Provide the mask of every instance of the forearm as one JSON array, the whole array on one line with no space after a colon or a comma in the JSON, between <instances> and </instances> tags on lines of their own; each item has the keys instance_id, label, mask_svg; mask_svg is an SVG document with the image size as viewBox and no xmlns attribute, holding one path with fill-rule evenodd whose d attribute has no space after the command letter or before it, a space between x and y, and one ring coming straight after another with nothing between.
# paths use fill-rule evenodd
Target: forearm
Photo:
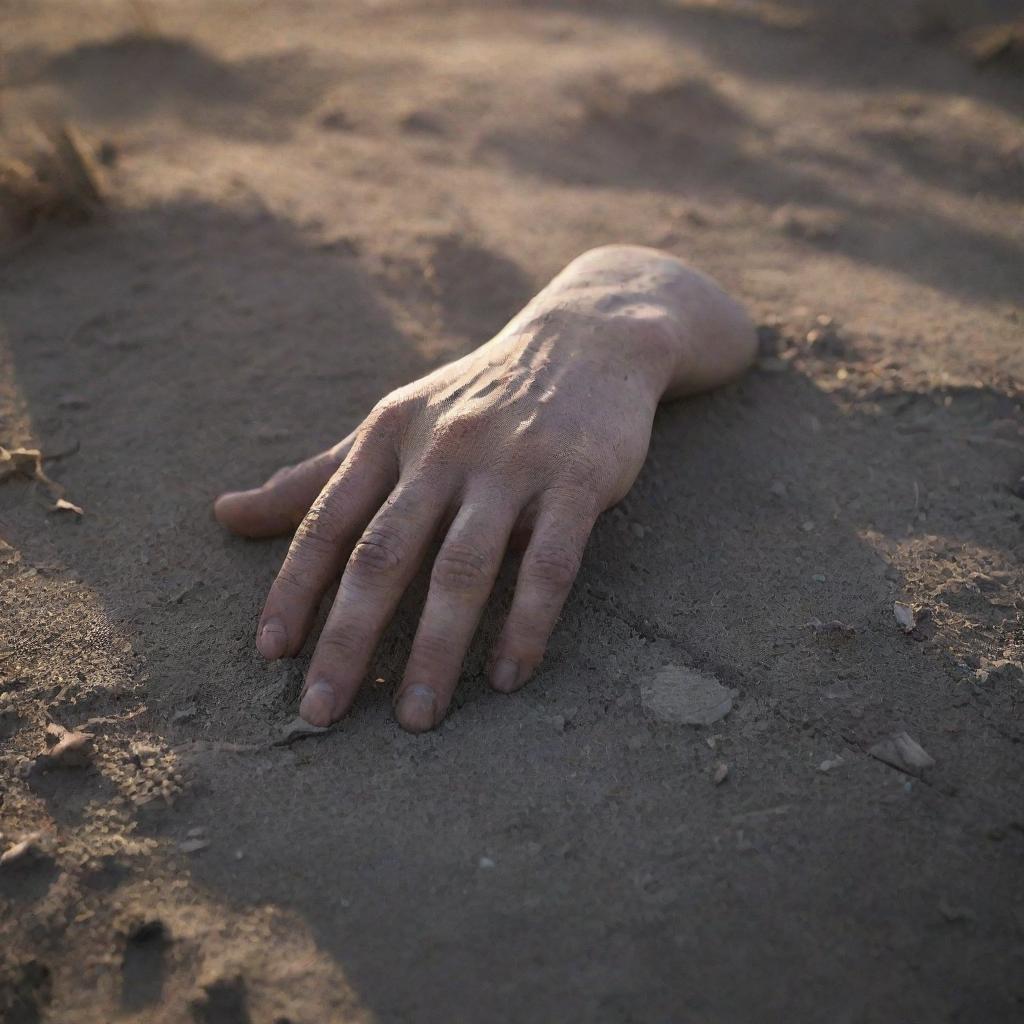
<instances>
[{"instance_id":1,"label":"forearm","mask_svg":"<svg viewBox=\"0 0 1024 1024\"><path fill-rule=\"evenodd\" d=\"M669 254L654 249L628 245L613 245L590 250L571 262L501 333L546 333L574 347L576 357L619 360L634 373L641 374L656 400L679 397L713 389L742 373L751 363L757 350L754 329L743 308L708 277ZM567 322L579 330L564 331Z\"/></svg>"}]
</instances>

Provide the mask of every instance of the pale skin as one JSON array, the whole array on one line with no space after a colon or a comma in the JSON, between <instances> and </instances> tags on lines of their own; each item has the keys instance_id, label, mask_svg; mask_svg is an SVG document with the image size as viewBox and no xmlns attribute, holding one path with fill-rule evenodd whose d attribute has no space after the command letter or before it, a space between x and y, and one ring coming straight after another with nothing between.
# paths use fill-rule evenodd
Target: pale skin
<instances>
[{"instance_id":1,"label":"pale skin","mask_svg":"<svg viewBox=\"0 0 1024 1024\"><path fill-rule=\"evenodd\" d=\"M386 396L355 431L331 448L296 466L283 468L257 489L220 495L214 513L223 525L242 536L266 537L295 531L290 549L268 595L257 630L256 648L267 659L297 656L306 641L324 594L338 581L338 591L313 653L300 701L300 716L323 727L345 715L365 677L375 649L404 592L435 542L440 540L424 608L395 699L395 716L405 729L418 733L438 726L448 709L468 649L509 545L523 550L512 605L490 658L489 679L494 689L507 694L521 687L537 669L581 563L596 518L626 495L643 466L658 402L710 390L739 375L753 360L756 344L753 328L742 308L707 277L670 255L653 249L621 245L591 249L571 263L493 338L467 355Z\"/></svg>"}]
</instances>

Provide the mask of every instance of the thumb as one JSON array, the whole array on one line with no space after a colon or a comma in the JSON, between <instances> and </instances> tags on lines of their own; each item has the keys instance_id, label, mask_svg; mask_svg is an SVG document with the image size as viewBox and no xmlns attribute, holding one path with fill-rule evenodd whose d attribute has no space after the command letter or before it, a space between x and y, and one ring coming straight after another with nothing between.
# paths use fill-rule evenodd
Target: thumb
<instances>
[{"instance_id":1,"label":"thumb","mask_svg":"<svg viewBox=\"0 0 1024 1024\"><path fill-rule=\"evenodd\" d=\"M214 515L221 524L236 534L254 538L281 535L295 530L320 492L348 454L353 440L350 436L338 445L298 464L280 469L261 486L254 489L220 494L214 504Z\"/></svg>"}]
</instances>

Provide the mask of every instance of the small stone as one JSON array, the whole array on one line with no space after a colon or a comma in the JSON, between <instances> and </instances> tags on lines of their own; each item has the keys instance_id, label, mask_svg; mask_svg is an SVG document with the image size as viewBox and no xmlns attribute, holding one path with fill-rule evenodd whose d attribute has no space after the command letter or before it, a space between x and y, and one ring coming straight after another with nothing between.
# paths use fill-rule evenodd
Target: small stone
<instances>
[{"instance_id":1,"label":"small stone","mask_svg":"<svg viewBox=\"0 0 1024 1024\"><path fill-rule=\"evenodd\" d=\"M88 408L89 402L80 396L75 394L65 394L57 398L57 405L59 409L76 411Z\"/></svg>"},{"instance_id":2,"label":"small stone","mask_svg":"<svg viewBox=\"0 0 1024 1024\"><path fill-rule=\"evenodd\" d=\"M186 834L188 838L195 838L204 836L206 832L205 828L201 826L197 826L188 830Z\"/></svg>"},{"instance_id":3,"label":"small stone","mask_svg":"<svg viewBox=\"0 0 1024 1024\"><path fill-rule=\"evenodd\" d=\"M0 857L0 868L9 869L26 865L42 856L42 851L39 845L39 833L33 833L8 848Z\"/></svg>"},{"instance_id":4,"label":"small stone","mask_svg":"<svg viewBox=\"0 0 1024 1024\"><path fill-rule=\"evenodd\" d=\"M328 732L330 727L320 727L310 724L300 717L295 717L283 730L279 738L273 741L274 746L288 745L303 738Z\"/></svg>"},{"instance_id":5,"label":"small stone","mask_svg":"<svg viewBox=\"0 0 1024 1024\"><path fill-rule=\"evenodd\" d=\"M719 762L716 766L713 773L712 778L714 785L720 785L728 778L729 772L729 766L723 762Z\"/></svg>"},{"instance_id":6,"label":"small stone","mask_svg":"<svg viewBox=\"0 0 1024 1024\"><path fill-rule=\"evenodd\" d=\"M826 583L826 575L818 573L812 577L814 582L821 583Z\"/></svg>"},{"instance_id":7,"label":"small stone","mask_svg":"<svg viewBox=\"0 0 1024 1024\"><path fill-rule=\"evenodd\" d=\"M695 670L676 666L666 666L652 680L641 687L641 703L645 710L660 719L694 726L709 725L724 717L732 710L734 691L723 686L712 676L703 674Z\"/></svg>"},{"instance_id":8,"label":"small stone","mask_svg":"<svg viewBox=\"0 0 1024 1024\"><path fill-rule=\"evenodd\" d=\"M561 733L565 731L566 723L565 716L558 714L552 716L549 720L555 731Z\"/></svg>"},{"instance_id":9,"label":"small stone","mask_svg":"<svg viewBox=\"0 0 1024 1024\"><path fill-rule=\"evenodd\" d=\"M816 523L812 520L806 520L801 523L801 529L805 532L812 532L815 528Z\"/></svg>"},{"instance_id":10,"label":"small stone","mask_svg":"<svg viewBox=\"0 0 1024 1024\"><path fill-rule=\"evenodd\" d=\"M935 761L906 731L896 733L884 738L869 749L868 753L873 757L892 767L910 774L917 774L924 769L934 766Z\"/></svg>"},{"instance_id":11,"label":"small stone","mask_svg":"<svg viewBox=\"0 0 1024 1024\"><path fill-rule=\"evenodd\" d=\"M483 856L479 858L478 865L481 869L492 869L496 867L496 863L490 856Z\"/></svg>"},{"instance_id":12,"label":"small stone","mask_svg":"<svg viewBox=\"0 0 1024 1024\"><path fill-rule=\"evenodd\" d=\"M903 602L895 601L893 608L894 616L897 623L905 633L910 633L916 628L917 620L913 607Z\"/></svg>"},{"instance_id":13,"label":"small stone","mask_svg":"<svg viewBox=\"0 0 1024 1024\"><path fill-rule=\"evenodd\" d=\"M784 482L777 480L771 484L769 489L771 494L780 498L787 496L787 488Z\"/></svg>"},{"instance_id":14,"label":"small stone","mask_svg":"<svg viewBox=\"0 0 1024 1024\"><path fill-rule=\"evenodd\" d=\"M177 723L187 721L195 717L198 709L196 703L191 703L177 711L172 717L172 722Z\"/></svg>"},{"instance_id":15,"label":"small stone","mask_svg":"<svg viewBox=\"0 0 1024 1024\"><path fill-rule=\"evenodd\" d=\"M54 503L49 510L50 512L65 513L70 513L76 516L80 517L84 515L84 511L81 507L61 497L56 499Z\"/></svg>"},{"instance_id":16,"label":"small stone","mask_svg":"<svg viewBox=\"0 0 1024 1024\"><path fill-rule=\"evenodd\" d=\"M820 772L826 773L840 766L844 763L844 760L841 756L837 755L834 757L825 759L817 766L817 770Z\"/></svg>"},{"instance_id":17,"label":"small stone","mask_svg":"<svg viewBox=\"0 0 1024 1024\"><path fill-rule=\"evenodd\" d=\"M853 636L856 632L856 628L840 620L831 620L827 622L823 622L819 619L813 618L805 624L813 629L815 633L820 634L838 636ZM817 582L824 582L824 578Z\"/></svg>"},{"instance_id":18,"label":"small stone","mask_svg":"<svg viewBox=\"0 0 1024 1024\"><path fill-rule=\"evenodd\" d=\"M631 533L638 539L644 539L646 532L645 527L641 524L633 521L630 525Z\"/></svg>"},{"instance_id":19,"label":"small stone","mask_svg":"<svg viewBox=\"0 0 1024 1024\"><path fill-rule=\"evenodd\" d=\"M211 844L209 840L200 838L192 838L184 841L178 844L179 850L183 853L190 854L198 852L209 847Z\"/></svg>"},{"instance_id":20,"label":"small stone","mask_svg":"<svg viewBox=\"0 0 1024 1024\"><path fill-rule=\"evenodd\" d=\"M941 916L949 923L969 923L976 920L976 916L970 909L963 907L951 904L945 900L941 900L938 907Z\"/></svg>"}]
</instances>

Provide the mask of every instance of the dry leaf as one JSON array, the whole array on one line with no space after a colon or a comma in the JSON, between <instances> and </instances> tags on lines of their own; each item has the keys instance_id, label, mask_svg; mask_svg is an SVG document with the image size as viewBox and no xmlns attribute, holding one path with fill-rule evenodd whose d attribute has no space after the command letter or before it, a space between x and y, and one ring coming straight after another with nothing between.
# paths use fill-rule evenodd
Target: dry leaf
<instances>
[{"instance_id":1,"label":"dry leaf","mask_svg":"<svg viewBox=\"0 0 1024 1024\"><path fill-rule=\"evenodd\" d=\"M93 748L93 737L88 733L63 729L63 727L51 725L47 730L48 739L56 736L56 743L48 750L36 756L34 766L37 770L46 770L58 768L78 768L87 766L91 763Z\"/></svg>"},{"instance_id":2,"label":"dry leaf","mask_svg":"<svg viewBox=\"0 0 1024 1024\"><path fill-rule=\"evenodd\" d=\"M79 516L84 514L80 507L65 499L63 486L48 477L43 468L43 461L45 457L39 449L18 448L14 449L7 449L0 446L0 481L18 476L34 481L43 485L56 502L49 511L56 512L69 512Z\"/></svg>"}]
</instances>

